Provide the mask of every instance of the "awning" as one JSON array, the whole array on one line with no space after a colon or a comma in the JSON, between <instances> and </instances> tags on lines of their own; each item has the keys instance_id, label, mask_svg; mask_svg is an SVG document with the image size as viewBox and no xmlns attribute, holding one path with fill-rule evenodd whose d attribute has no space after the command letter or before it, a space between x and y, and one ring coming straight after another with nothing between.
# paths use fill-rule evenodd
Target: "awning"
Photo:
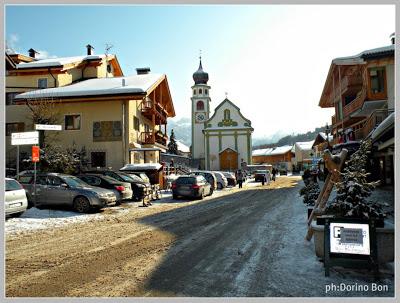
<instances>
[{"instance_id":1,"label":"awning","mask_svg":"<svg viewBox=\"0 0 400 303\"><path fill-rule=\"evenodd\" d=\"M375 110L382 109L383 107L387 102L387 100L377 100L375 101L365 101L361 109L358 110L351 114L350 117L365 117L371 115Z\"/></svg>"}]
</instances>

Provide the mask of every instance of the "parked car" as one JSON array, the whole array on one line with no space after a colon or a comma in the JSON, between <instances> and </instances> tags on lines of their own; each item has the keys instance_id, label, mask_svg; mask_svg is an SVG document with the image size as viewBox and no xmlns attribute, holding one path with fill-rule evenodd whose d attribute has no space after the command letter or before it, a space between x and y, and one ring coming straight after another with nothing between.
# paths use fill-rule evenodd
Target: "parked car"
<instances>
[{"instance_id":1,"label":"parked car","mask_svg":"<svg viewBox=\"0 0 400 303\"><path fill-rule=\"evenodd\" d=\"M226 177L225 177L223 173L217 171L213 171L217 178L217 188L220 189L226 188L228 186L228 182Z\"/></svg>"},{"instance_id":2,"label":"parked car","mask_svg":"<svg viewBox=\"0 0 400 303\"><path fill-rule=\"evenodd\" d=\"M9 178L5 178L5 215L7 216L18 217L26 211L28 204L28 202L25 190L21 184L17 181L13 179Z\"/></svg>"},{"instance_id":3,"label":"parked car","mask_svg":"<svg viewBox=\"0 0 400 303\"><path fill-rule=\"evenodd\" d=\"M207 182L211 184L211 193L213 193L213 191L217 189L217 178L215 174L213 172L209 171L202 171L198 170L200 171L193 171L190 173L196 175L200 175L204 176L207 181Z\"/></svg>"},{"instance_id":4,"label":"parked car","mask_svg":"<svg viewBox=\"0 0 400 303\"><path fill-rule=\"evenodd\" d=\"M237 182L236 178L234 173L228 172L224 172L224 171L220 173L224 174L225 178L227 179L228 185L229 186L234 186L232 187L236 186Z\"/></svg>"},{"instance_id":5,"label":"parked car","mask_svg":"<svg viewBox=\"0 0 400 303\"><path fill-rule=\"evenodd\" d=\"M207 182L204 176L200 175L182 175L177 178L172 184L172 188L173 198L176 199L180 196L203 199L204 197L212 194L211 188L211 184Z\"/></svg>"},{"instance_id":6,"label":"parked car","mask_svg":"<svg viewBox=\"0 0 400 303\"><path fill-rule=\"evenodd\" d=\"M36 201L35 201L34 184L34 178L33 174L25 174L19 177L19 180L27 192L28 199L35 202L36 207L55 206L59 206L63 205L68 206L72 206L75 211L82 213L88 212L93 209L100 209L107 206L115 205L117 198L115 194L109 190L97 187L91 186L75 176L57 173L41 173L37 175L36 182Z\"/></svg>"},{"instance_id":7,"label":"parked car","mask_svg":"<svg viewBox=\"0 0 400 303\"><path fill-rule=\"evenodd\" d=\"M105 170L90 170L92 171L87 171L84 173L92 173L104 175L111 177L119 181L123 182L127 182L131 184L131 186L133 193L132 197L135 201L139 201L143 199L144 197L148 195L151 189L150 188L149 183L144 182L144 180L134 175L129 175L128 173L119 171Z\"/></svg>"},{"instance_id":8,"label":"parked car","mask_svg":"<svg viewBox=\"0 0 400 303\"><path fill-rule=\"evenodd\" d=\"M261 182L267 178L271 179L271 175L269 170L257 170L258 171L255 171L254 179L255 177L255 182Z\"/></svg>"},{"instance_id":9,"label":"parked car","mask_svg":"<svg viewBox=\"0 0 400 303\"><path fill-rule=\"evenodd\" d=\"M116 194L117 198L117 204L119 205L123 200L127 200L132 199L133 192L131 188L131 184L127 182L122 182L108 176L103 175L99 174L92 174L88 173L77 177L92 186L95 186L111 190Z\"/></svg>"},{"instance_id":10,"label":"parked car","mask_svg":"<svg viewBox=\"0 0 400 303\"><path fill-rule=\"evenodd\" d=\"M124 171L124 173L126 173L131 176L131 175L135 175L143 180L146 184L150 185L150 180L148 176L147 177L146 173L142 172L132 171Z\"/></svg>"}]
</instances>

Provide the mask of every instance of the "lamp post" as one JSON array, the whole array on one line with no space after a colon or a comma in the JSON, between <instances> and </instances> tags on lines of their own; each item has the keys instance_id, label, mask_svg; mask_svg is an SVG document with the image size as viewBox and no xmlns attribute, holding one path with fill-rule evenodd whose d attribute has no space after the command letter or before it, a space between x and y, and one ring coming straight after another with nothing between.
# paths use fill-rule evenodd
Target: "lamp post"
<instances>
[{"instance_id":1,"label":"lamp post","mask_svg":"<svg viewBox=\"0 0 400 303\"><path fill-rule=\"evenodd\" d=\"M328 125L328 122L326 125L325 131L327 143L327 149L331 150L330 149L329 138L330 129Z\"/></svg>"}]
</instances>

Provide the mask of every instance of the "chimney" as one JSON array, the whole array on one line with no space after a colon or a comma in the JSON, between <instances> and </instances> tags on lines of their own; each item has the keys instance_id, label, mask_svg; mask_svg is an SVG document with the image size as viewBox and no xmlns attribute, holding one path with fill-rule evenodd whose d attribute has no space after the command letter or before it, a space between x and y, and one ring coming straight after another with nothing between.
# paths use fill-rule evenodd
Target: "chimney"
<instances>
[{"instance_id":1,"label":"chimney","mask_svg":"<svg viewBox=\"0 0 400 303\"><path fill-rule=\"evenodd\" d=\"M150 73L150 69L149 67L146 67L142 68L136 68L137 74L137 75L148 74Z\"/></svg>"},{"instance_id":2,"label":"chimney","mask_svg":"<svg viewBox=\"0 0 400 303\"><path fill-rule=\"evenodd\" d=\"M395 43L395 33L392 33L390 36L391 41L394 46Z\"/></svg>"},{"instance_id":3,"label":"chimney","mask_svg":"<svg viewBox=\"0 0 400 303\"><path fill-rule=\"evenodd\" d=\"M94 51L93 45L92 47L89 43L86 47L87 49L87 54L88 56L93 55L93 49Z\"/></svg>"},{"instance_id":4,"label":"chimney","mask_svg":"<svg viewBox=\"0 0 400 303\"><path fill-rule=\"evenodd\" d=\"M31 58L35 58L35 55L40 53L38 53L38 52L31 48L31 49L28 50L28 53Z\"/></svg>"},{"instance_id":5,"label":"chimney","mask_svg":"<svg viewBox=\"0 0 400 303\"><path fill-rule=\"evenodd\" d=\"M125 78L122 78L122 87L125 87L126 86L126 82Z\"/></svg>"}]
</instances>

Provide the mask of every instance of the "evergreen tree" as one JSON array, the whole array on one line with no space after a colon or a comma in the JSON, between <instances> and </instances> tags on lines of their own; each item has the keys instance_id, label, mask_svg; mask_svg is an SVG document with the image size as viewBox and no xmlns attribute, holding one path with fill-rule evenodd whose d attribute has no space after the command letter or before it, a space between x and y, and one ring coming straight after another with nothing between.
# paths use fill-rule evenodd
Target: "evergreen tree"
<instances>
[{"instance_id":1,"label":"evergreen tree","mask_svg":"<svg viewBox=\"0 0 400 303\"><path fill-rule=\"evenodd\" d=\"M335 184L337 189L337 195L327 208L327 213L333 214L346 217L351 217L367 219L372 217L376 218L385 217L381 205L375 202L366 201L367 199L378 184L380 182L368 182L367 178L369 174L366 170L366 165L371 147L371 143L368 139L361 142L359 149L355 153L351 155L350 160L346 162L346 166L341 174L341 180Z\"/></svg>"},{"instance_id":2,"label":"evergreen tree","mask_svg":"<svg viewBox=\"0 0 400 303\"><path fill-rule=\"evenodd\" d=\"M303 196L303 202L308 206L314 206L316 201L318 198L320 192L320 188L317 182L310 181L307 185L300 190L300 195Z\"/></svg>"},{"instance_id":3,"label":"evergreen tree","mask_svg":"<svg viewBox=\"0 0 400 303\"><path fill-rule=\"evenodd\" d=\"M179 154L178 147L176 142L175 135L173 130L172 128L170 138L170 142L168 144L168 153L170 154L174 154L178 155Z\"/></svg>"}]
</instances>

